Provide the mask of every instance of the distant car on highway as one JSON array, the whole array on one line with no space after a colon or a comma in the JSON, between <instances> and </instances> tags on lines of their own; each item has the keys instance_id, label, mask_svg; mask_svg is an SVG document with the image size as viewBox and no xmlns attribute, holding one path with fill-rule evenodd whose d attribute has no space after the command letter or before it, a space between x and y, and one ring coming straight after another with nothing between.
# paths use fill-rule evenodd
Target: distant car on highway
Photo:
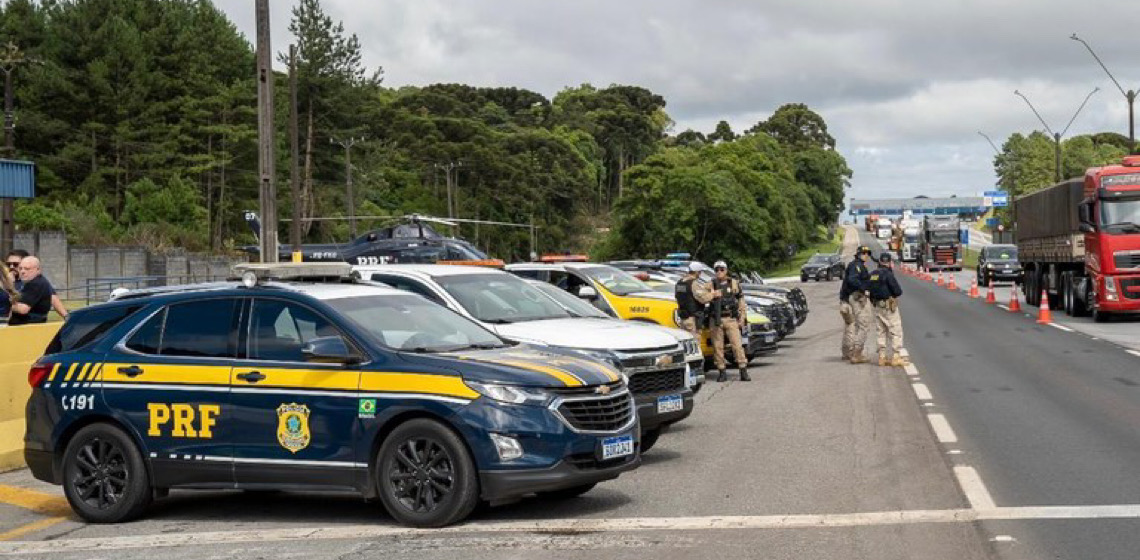
<instances>
[{"instance_id":1,"label":"distant car on highway","mask_svg":"<svg viewBox=\"0 0 1140 560\"><path fill-rule=\"evenodd\" d=\"M1018 259L1018 251L1016 245L990 245L982 249L978 256L977 275L980 285L985 286L992 281L1012 281L1021 284L1024 274L1023 268Z\"/></svg>"},{"instance_id":2,"label":"distant car on highway","mask_svg":"<svg viewBox=\"0 0 1140 560\"><path fill-rule=\"evenodd\" d=\"M843 277L845 267L839 254L814 254L801 268L801 273L800 277L802 282L806 282L810 280L825 280L829 281Z\"/></svg>"}]
</instances>

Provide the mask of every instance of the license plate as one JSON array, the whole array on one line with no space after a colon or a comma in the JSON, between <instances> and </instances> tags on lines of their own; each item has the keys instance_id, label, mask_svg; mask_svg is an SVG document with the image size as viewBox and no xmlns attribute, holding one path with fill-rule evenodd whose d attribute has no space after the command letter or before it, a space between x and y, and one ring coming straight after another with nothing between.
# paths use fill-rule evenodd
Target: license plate
<instances>
[{"instance_id":1,"label":"license plate","mask_svg":"<svg viewBox=\"0 0 1140 560\"><path fill-rule=\"evenodd\" d=\"M657 403L657 409L658 413L663 413L674 412L683 410L683 398L679 395L670 395L668 396L663 396L658 398Z\"/></svg>"},{"instance_id":2,"label":"license plate","mask_svg":"<svg viewBox=\"0 0 1140 560\"><path fill-rule=\"evenodd\" d=\"M770 333L765 333L764 340L766 344L774 344L776 341L776 333Z\"/></svg>"},{"instance_id":3,"label":"license plate","mask_svg":"<svg viewBox=\"0 0 1140 560\"><path fill-rule=\"evenodd\" d=\"M602 440L602 459L604 460L631 455L634 451L634 440L632 435L623 435L621 436L610 437Z\"/></svg>"}]
</instances>

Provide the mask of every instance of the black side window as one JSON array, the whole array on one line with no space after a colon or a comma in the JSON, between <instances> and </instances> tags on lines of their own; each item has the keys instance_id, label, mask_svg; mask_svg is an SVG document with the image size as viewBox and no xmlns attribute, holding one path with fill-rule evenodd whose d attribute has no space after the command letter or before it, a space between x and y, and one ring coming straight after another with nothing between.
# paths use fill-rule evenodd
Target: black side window
<instances>
[{"instance_id":1,"label":"black side window","mask_svg":"<svg viewBox=\"0 0 1140 560\"><path fill-rule=\"evenodd\" d=\"M343 336L327 319L306 307L291 302L269 299L256 299L254 303L250 325L249 358L254 359L293 362L305 362L302 352L302 347L316 337Z\"/></svg>"},{"instance_id":2,"label":"black side window","mask_svg":"<svg viewBox=\"0 0 1140 560\"><path fill-rule=\"evenodd\" d=\"M172 305L154 316L135 333L127 343L129 349L142 353L169 356L204 357L224 358L236 356L234 339L237 299L216 299L197 302Z\"/></svg>"},{"instance_id":3,"label":"black side window","mask_svg":"<svg viewBox=\"0 0 1140 560\"><path fill-rule=\"evenodd\" d=\"M80 349L101 340L108 332L128 317L143 307L142 305L124 305L112 307L75 312L63 326L49 345L45 353L52 354Z\"/></svg>"},{"instance_id":4,"label":"black side window","mask_svg":"<svg viewBox=\"0 0 1140 560\"><path fill-rule=\"evenodd\" d=\"M382 282L394 288L414 293L422 296L437 304L445 305L444 301L434 292L431 289L417 281L397 276L380 274L374 274L371 280Z\"/></svg>"}]
</instances>

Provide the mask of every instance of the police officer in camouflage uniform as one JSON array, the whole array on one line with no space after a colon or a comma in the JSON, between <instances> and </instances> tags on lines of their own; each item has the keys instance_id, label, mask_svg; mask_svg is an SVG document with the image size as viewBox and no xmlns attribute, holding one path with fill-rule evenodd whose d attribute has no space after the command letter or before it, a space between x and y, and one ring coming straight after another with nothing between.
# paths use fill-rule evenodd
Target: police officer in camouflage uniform
<instances>
[{"instance_id":1,"label":"police officer in camouflage uniform","mask_svg":"<svg viewBox=\"0 0 1140 560\"><path fill-rule=\"evenodd\" d=\"M855 257L848 265L840 291L840 313L845 325L842 347L843 358L854 364L864 363L868 360L863 355L869 323L867 313L870 276L866 263L871 254L870 247L862 246L857 249Z\"/></svg>"},{"instance_id":2,"label":"police officer in camouflage uniform","mask_svg":"<svg viewBox=\"0 0 1140 560\"><path fill-rule=\"evenodd\" d=\"M901 318L898 308L898 298L902 295L902 291L893 273L891 265L892 259L890 253L884 252L879 256L879 268L870 274L870 296L877 325L878 357L880 366L904 366L907 362L902 355L903 347L903 338ZM888 342L893 348L893 359L887 362Z\"/></svg>"},{"instance_id":3,"label":"police officer in camouflage uniform","mask_svg":"<svg viewBox=\"0 0 1140 560\"><path fill-rule=\"evenodd\" d=\"M738 365L741 381L751 381L747 370L748 362L743 346L742 333L747 320L747 308L743 291L738 281L728 276L727 264L723 261L717 261L714 265L715 276L711 284L710 323L714 349L714 358L718 373L717 382L727 382L724 338L728 337ZM706 297L703 293L699 300Z\"/></svg>"}]
</instances>

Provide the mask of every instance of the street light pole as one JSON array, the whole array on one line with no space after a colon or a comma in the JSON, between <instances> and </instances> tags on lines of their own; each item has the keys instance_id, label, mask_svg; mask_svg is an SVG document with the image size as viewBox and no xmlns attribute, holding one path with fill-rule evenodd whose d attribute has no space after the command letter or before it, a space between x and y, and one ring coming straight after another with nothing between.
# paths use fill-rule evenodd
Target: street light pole
<instances>
[{"instance_id":1,"label":"street light pole","mask_svg":"<svg viewBox=\"0 0 1140 560\"><path fill-rule=\"evenodd\" d=\"M1087 95L1085 99L1075 112L1065 128L1060 132L1054 132L1041 116L1027 97L1017 90L1013 93L1022 98L1043 125L1048 133L1052 135L1055 143L1055 182L1061 182L1061 139L1073 123L1079 114L1083 109L1092 95L1099 91L1099 87L1096 87Z\"/></svg>"},{"instance_id":2,"label":"street light pole","mask_svg":"<svg viewBox=\"0 0 1140 560\"><path fill-rule=\"evenodd\" d=\"M1138 92L1135 90L1125 90L1113 75L1088 43L1073 33L1070 38L1083 44L1090 53L1110 78L1119 90L1125 97L1128 104L1129 118L1129 154L1136 154L1136 148L1134 122L1134 105Z\"/></svg>"}]
</instances>

